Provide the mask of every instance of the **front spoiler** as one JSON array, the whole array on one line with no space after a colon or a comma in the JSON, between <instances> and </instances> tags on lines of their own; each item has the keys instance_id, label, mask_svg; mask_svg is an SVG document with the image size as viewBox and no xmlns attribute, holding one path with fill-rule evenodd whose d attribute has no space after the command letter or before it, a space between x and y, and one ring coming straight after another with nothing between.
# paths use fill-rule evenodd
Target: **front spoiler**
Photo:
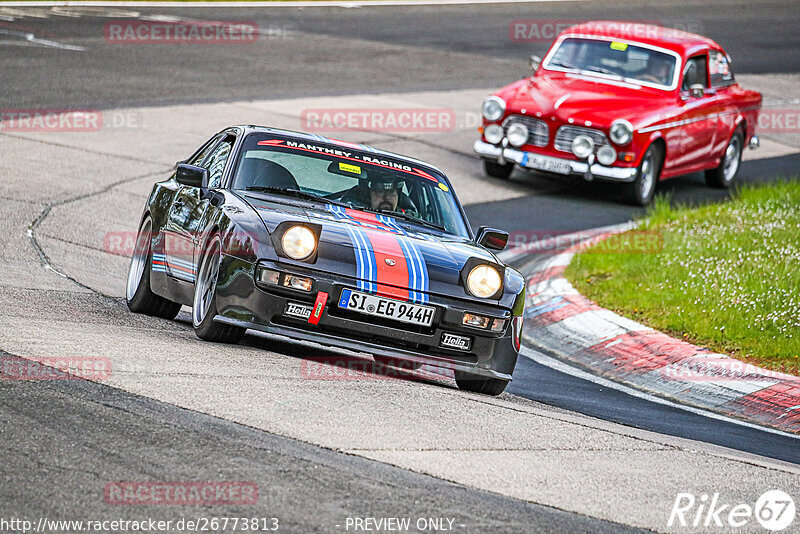
<instances>
[{"instance_id":1,"label":"front spoiler","mask_svg":"<svg viewBox=\"0 0 800 534\"><path fill-rule=\"evenodd\" d=\"M258 324L228 317L218 315L214 317L214 321L222 323L305 341L314 342L332 347L347 349L352 351L365 352L373 355L400 358L404 360L430 365L436 367L467 372L484 377L512 381L511 375L473 364L414 352L397 348L388 349L380 345L357 340L352 340L321 332L314 332L282 325L271 324L267 325Z\"/></svg>"},{"instance_id":2,"label":"front spoiler","mask_svg":"<svg viewBox=\"0 0 800 534\"><path fill-rule=\"evenodd\" d=\"M610 167L595 163L590 166L585 162L536 154L540 158L556 162L569 164L571 170L570 174L583 176L590 180L594 178L619 182L632 182L636 179L637 169L633 168ZM485 142L479 139L474 144L474 151L485 159L497 160L502 159L512 161L521 166L526 154L533 154L512 148L496 146ZM525 168L534 168L527 165Z\"/></svg>"}]
</instances>

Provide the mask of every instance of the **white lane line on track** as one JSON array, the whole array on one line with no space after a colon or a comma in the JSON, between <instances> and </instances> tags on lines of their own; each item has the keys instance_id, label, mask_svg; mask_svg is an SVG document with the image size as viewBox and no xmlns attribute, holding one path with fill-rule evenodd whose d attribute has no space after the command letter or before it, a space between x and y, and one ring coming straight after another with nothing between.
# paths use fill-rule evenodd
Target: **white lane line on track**
<instances>
[{"instance_id":1,"label":"white lane line on track","mask_svg":"<svg viewBox=\"0 0 800 534\"><path fill-rule=\"evenodd\" d=\"M110 1L60 1L32 0L16 2L0 2L0 6L16 7L49 6L133 7L162 7L173 8L194 7L229 8L252 7L347 7L352 8L386 6L431 6L477 4L508 4L554 2L574 2L587 0L365 0L359 1L355 0L283 1L251 1L212 2L194 1L179 2L159 1L122 1L118 2Z\"/></svg>"},{"instance_id":2,"label":"white lane line on track","mask_svg":"<svg viewBox=\"0 0 800 534\"><path fill-rule=\"evenodd\" d=\"M0 37L0 45L19 46L27 46L53 48L74 51L85 51L85 47L65 44L50 40L37 38L33 33L0 29L0 36L7 36L12 37L9 39L4 39Z\"/></svg>"},{"instance_id":3,"label":"white lane line on track","mask_svg":"<svg viewBox=\"0 0 800 534\"><path fill-rule=\"evenodd\" d=\"M622 392L637 398L689 412L700 416L725 422L782 436L800 440L800 435L790 433L740 420L691 406L674 402L587 372L558 359L546 355L523 344L520 351L521 355L547 367L571 376Z\"/></svg>"}]
</instances>

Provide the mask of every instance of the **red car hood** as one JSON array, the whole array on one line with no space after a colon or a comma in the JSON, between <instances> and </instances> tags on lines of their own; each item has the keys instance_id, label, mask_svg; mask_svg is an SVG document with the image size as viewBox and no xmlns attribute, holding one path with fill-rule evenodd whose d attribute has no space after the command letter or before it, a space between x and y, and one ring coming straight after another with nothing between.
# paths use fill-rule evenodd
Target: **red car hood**
<instances>
[{"instance_id":1,"label":"red car hood","mask_svg":"<svg viewBox=\"0 0 800 534\"><path fill-rule=\"evenodd\" d=\"M647 88L635 88L584 79L561 76L540 75L530 81L525 81L519 84L507 100L507 109L509 113L518 113L524 109L526 115L534 115L539 111L545 119L555 116L562 123L571 118L578 124L583 125L589 120L594 127L607 128L615 119L626 119L633 122L635 118L661 106L671 98L671 93Z\"/></svg>"}]
</instances>

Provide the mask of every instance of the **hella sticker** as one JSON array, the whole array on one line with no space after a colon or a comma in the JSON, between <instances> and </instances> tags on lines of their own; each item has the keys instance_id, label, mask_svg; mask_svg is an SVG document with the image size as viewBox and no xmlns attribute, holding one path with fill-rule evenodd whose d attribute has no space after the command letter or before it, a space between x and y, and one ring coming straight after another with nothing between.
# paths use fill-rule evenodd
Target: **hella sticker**
<instances>
[{"instance_id":1,"label":"hella sticker","mask_svg":"<svg viewBox=\"0 0 800 534\"><path fill-rule=\"evenodd\" d=\"M312 307L304 304L294 303L291 302L287 303L284 311L284 315L304 319L308 319L311 315L312 311Z\"/></svg>"},{"instance_id":2,"label":"hella sticker","mask_svg":"<svg viewBox=\"0 0 800 534\"><path fill-rule=\"evenodd\" d=\"M465 351L469 351L471 347L471 339L470 337L453 334L445 332L442 335L440 346L453 349Z\"/></svg>"}]
</instances>

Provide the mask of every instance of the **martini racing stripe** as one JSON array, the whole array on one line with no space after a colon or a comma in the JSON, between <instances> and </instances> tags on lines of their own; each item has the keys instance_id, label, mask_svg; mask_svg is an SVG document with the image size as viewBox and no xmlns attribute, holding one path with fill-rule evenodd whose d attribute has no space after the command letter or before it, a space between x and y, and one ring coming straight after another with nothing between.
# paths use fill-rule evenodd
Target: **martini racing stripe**
<instances>
[{"instance_id":1,"label":"martini racing stripe","mask_svg":"<svg viewBox=\"0 0 800 534\"><path fill-rule=\"evenodd\" d=\"M356 265L356 280L357 286L360 290L370 292L377 292L377 287L375 283L376 277L375 259L373 254L370 249L369 241L360 228L346 223L344 226L350 238L355 255ZM333 214L336 219L343 220L349 219L344 208L340 206L328 204L327 209Z\"/></svg>"},{"instance_id":2,"label":"martini racing stripe","mask_svg":"<svg viewBox=\"0 0 800 534\"><path fill-rule=\"evenodd\" d=\"M165 262L168 269L167 272L178 278L190 281L194 281L195 275L195 270L194 266L191 262L167 256L165 258Z\"/></svg>"},{"instance_id":3,"label":"martini racing stripe","mask_svg":"<svg viewBox=\"0 0 800 534\"><path fill-rule=\"evenodd\" d=\"M379 221L402 234L398 239L399 243L408 262L410 279L410 297L413 302L424 303L428 303L428 273L424 258L415 243L413 239L408 238L408 234L397 222L394 218L384 215L377 215Z\"/></svg>"},{"instance_id":4,"label":"martini racing stripe","mask_svg":"<svg viewBox=\"0 0 800 534\"><path fill-rule=\"evenodd\" d=\"M370 242L364 231L359 228L347 226L347 230L350 235L356 253L357 277L359 286L362 290L370 292L377 292L377 272L375 256Z\"/></svg>"},{"instance_id":5,"label":"martini racing stripe","mask_svg":"<svg viewBox=\"0 0 800 534\"><path fill-rule=\"evenodd\" d=\"M151 270L155 272L160 272L167 273L166 264L166 257L162 254L157 254L153 253L152 256L152 261Z\"/></svg>"},{"instance_id":6,"label":"martini racing stripe","mask_svg":"<svg viewBox=\"0 0 800 534\"><path fill-rule=\"evenodd\" d=\"M339 220L346 221L345 226L353 244L355 255L357 284L360 289L422 304L428 303L429 276L424 258L415 242L394 218L381 214L374 215L330 204L326 208ZM394 266L387 267L386 259L396 262Z\"/></svg>"},{"instance_id":7,"label":"martini racing stripe","mask_svg":"<svg viewBox=\"0 0 800 534\"><path fill-rule=\"evenodd\" d=\"M428 303L428 292L429 280L427 267L423 256L412 239L404 236L400 236L397 238L407 260L409 266L410 298L413 302L424 304Z\"/></svg>"}]
</instances>

